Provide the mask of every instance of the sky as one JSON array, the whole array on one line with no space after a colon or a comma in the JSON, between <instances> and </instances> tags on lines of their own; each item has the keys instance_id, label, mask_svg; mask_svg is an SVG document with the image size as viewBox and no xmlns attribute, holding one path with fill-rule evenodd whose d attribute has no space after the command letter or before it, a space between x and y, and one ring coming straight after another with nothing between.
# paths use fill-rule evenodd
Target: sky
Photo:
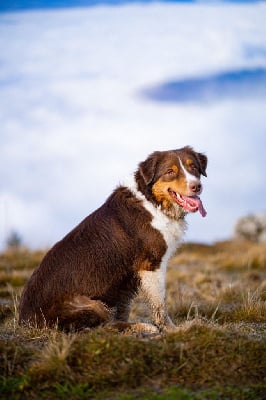
<instances>
[{"instance_id":1,"label":"sky","mask_svg":"<svg viewBox=\"0 0 266 400\"><path fill-rule=\"evenodd\" d=\"M152 151L174 149L189 145L208 156L207 178L202 178L204 188L201 197L208 214L204 219L199 213L188 216L188 229L185 240L209 243L231 237L238 218L251 213L265 213L266 77L266 2L260 2L120 2L114 6L106 2L75 7L68 1L66 7L51 8L51 1L36 8L36 2L21 2L3 2L0 11L0 247L4 248L8 236L15 230L21 237L24 244L32 248L49 247L61 238L86 216L101 205L123 179L136 170L138 163L143 161Z\"/></svg>"}]
</instances>

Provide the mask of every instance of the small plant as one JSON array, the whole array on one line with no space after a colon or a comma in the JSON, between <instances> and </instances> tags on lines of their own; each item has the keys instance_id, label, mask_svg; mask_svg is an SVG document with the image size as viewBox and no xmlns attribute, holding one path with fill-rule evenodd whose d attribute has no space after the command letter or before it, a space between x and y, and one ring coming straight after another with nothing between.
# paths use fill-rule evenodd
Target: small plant
<instances>
[{"instance_id":1,"label":"small plant","mask_svg":"<svg viewBox=\"0 0 266 400\"><path fill-rule=\"evenodd\" d=\"M243 299L242 303L239 308L236 308L233 313L234 320L240 320L251 321L255 322L262 321L260 322L266 321L266 307L265 302L260 299L259 291L252 292L251 290L247 290L247 291L243 293L242 297Z\"/></svg>"},{"instance_id":2,"label":"small plant","mask_svg":"<svg viewBox=\"0 0 266 400\"><path fill-rule=\"evenodd\" d=\"M71 347L74 342L76 338L76 335L72 334L67 335L54 330L51 337L43 348L39 352L36 363L34 363L34 374L39 373L37 374L60 375L65 372L69 372L67 361L68 355L69 357Z\"/></svg>"}]
</instances>

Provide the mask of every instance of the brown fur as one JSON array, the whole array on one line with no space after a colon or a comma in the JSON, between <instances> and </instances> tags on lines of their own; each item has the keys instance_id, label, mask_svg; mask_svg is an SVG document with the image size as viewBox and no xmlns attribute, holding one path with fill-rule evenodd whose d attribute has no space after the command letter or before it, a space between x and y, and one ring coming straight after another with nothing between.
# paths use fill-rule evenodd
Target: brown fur
<instances>
[{"instance_id":1,"label":"brown fur","mask_svg":"<svg viewBox=\"0 0 266 400\"><path fill-rule=\"evenodd\" d=\"M152 216L143 206L142 201L138 199L130 189L124 186L119 186L100 208L87 217L49 251L26 285L20 302L19 317L20 323L30 323L38 326L57 325L63 329L81 329L85 327L91 327L112 321L127 321L129 313L130 302L137 292L140 285L140 270L154 271L159 268L163 257L167 249L165 241L161 233L151 225ZM176 152L183 158L192 157L197 166L198 174L205 174L207 158L188 147L177 151L159 152L153 153L147 160L140 164L135 176L139 191L151 202L157 206L161 202L167 201L167 208L172 200L170 196L158 200L153 188L155 183L167 179L162 177L168 163L176 174L178 170Z\"/></svg>"}]
</instances>

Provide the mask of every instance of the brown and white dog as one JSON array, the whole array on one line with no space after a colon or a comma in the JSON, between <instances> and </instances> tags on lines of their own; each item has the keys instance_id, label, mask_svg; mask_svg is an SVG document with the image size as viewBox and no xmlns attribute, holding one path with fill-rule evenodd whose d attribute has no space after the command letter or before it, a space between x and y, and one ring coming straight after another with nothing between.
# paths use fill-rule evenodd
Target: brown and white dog
<instances>
[{"instance_id":1,"label":"brown and white dog","mask_svg":"<svg viewBox=\"0 0 266 400\"><path fill-rule=\"evenodd\" d=\"M165 277L168 260L175 252L185 230L184 218L187 213L199 211L203 217L207 215L199 197L202 190L200 175L206 176L207 157L203 154L195 152L190 146L175 150L154 152L144 161L140 163L133 177L115 190L102 206L87 217L48 252L27 283L21 298L19 313L20 323L30 323L41 327L55 325L64 330L72 329L77 330L109 322L122 323L128 320L131 301L140 289L144 292L146 300L151 310L153 323L161 331L174 328L174 324L168 316L165 301Z\"/></svg>"}]
</instances>

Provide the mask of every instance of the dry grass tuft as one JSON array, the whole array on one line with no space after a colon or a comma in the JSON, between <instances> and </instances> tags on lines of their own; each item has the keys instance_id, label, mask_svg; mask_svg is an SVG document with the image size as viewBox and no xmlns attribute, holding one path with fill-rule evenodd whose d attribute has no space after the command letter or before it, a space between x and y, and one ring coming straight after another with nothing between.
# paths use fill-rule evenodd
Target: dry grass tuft
<instances>
[{"instance_id":1,"label":"dry grass tuft","mask_svg":"<svg viewBox=\"0 0 266 400\"><path fill-rule=\"evenodd\" d=\"M37 352L36 357L36 361L33 362L29 370L29 374L30 374L33 380L45 380L49 379L54 380L59 378L66 377L70 380L71 374L71 370L68 364L68 358L70 355L71 347L76 339L76 335L72 334L66 335L55 330L51 332L51 336L45 345Z\"/></svg>"}]
</instances>

